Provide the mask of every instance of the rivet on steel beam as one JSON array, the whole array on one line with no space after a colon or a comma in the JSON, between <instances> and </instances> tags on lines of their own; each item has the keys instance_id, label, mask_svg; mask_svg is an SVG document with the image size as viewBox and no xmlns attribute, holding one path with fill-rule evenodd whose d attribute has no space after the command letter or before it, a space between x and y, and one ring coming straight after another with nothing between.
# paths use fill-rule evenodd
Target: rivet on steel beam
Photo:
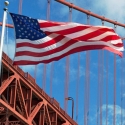
<instances>
[{"instance_id":1,"label":"rivet on steel beam","mask_svg":"<svg viewBox=\"0 0 125 125\"><path fill-rule=\"evenodd\" d=\"M72 8L71 9L73 8L73 3L69 3L72 5L68 8Z\"/></svg>"},{"instance_id":2,"label":"rivet on steel beam","mask_svg":"<svg viewBox=\"0 0 125 125\"><path fill-rule=\"evenodd\" d=\"M117 27L117 21L115 21L116 23L114 24L114 28L116 28Z\"/></svg>"},{"instance_id":3,"label":"rivet on steel beam","mask_svg":"<svg viewBox=\"0 0 125 125\"><path fill-rule=\"evenodd\" d=\"M101 20L102 22L103 27L104 25L105 17L103 15L103 19Z\"/></svg>"},{"instance_id":4,"label":"rivet on steel beam","mask_svg":"<svg viewBox=\"0 0 125 125\"><path fill-rule=\"evenodd\" d=\"M91 15L91 11L89 10L88 9L88 14L86 15Z\"/></svg>"}]
</instances>

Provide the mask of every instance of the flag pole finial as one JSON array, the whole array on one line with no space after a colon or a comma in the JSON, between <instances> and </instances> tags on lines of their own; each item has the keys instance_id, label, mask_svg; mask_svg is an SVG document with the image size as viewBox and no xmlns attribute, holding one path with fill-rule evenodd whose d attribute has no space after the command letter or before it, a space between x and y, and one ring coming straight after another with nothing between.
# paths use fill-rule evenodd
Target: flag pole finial
<instances>
[{"instance_id":1,"label":"flag pole finial","mask_svg":"<svg viewBox=\"0 0 125 125\"><path fill-rule=\"evenodd\" d=\"M4 3L6 7L7 6L9 5L9 1L5 1Z\"/></svg>"}]
</instances>

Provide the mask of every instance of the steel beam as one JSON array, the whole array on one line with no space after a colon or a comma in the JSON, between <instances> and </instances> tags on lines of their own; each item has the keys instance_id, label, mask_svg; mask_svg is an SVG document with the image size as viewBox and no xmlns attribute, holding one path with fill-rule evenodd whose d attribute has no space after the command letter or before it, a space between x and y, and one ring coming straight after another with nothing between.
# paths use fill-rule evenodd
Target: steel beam
<instances>
[{"instance_id":1,"label":"steel beam","mask_svg":"<svg viewBox=\"0 0 125 125\"><path fill-rule=\"evenodd\" d=\"M0 88L0 96L2 94L4 90L8 87L11 82L15 79L15 75L11 76L7 79L6 79Z\"/></svg>"},{"instance_id":2,"label":"steel beam","mask_svg":"<svg viewBox=\"0 0 125 125\"><path fill-rule=\"evenodd\" d=\"M0 104L2 104L5 108L9 108L7 109L12 112L13 115L22 121L26 124L29 125L27 124L31 125L31 122L26 119L16 111L10 106L4 102L4 101L0 99Z\"/></svg>"},{"instance_id":3,"label":"steel beam","mask_svg":"<svg viewBox=\"0 0 125 125\"><path fill-rule=\"evenodd\" d=\"M13 67L12 62L5 54L3 54L4 56L2 62L3 62L4 70L5 70L4 75L5 75L7 69L15 76L15 80L10 81L9 85L5 88L3 89L6 91L2 92L2 94L4 97L3 101L1 98L0 103L1 104L0 106L3 106L4 110L8 108L9 113L13 113L12 114L10 118L16 117L15 118L16 121L17 119L21 122L30 125L42 125L47 124L63 125L61 124L66 125L68 124L73 125L77 125L77 123L70 118L60 107L59 103L55 100L53 98L53 100L36 84L34 80L31 76L29 78L29 73L27 76L18 66L14 66ZM7 88L8 86L9 88L9 95L10 95L9 99L6 98ZM3 78L5 79L6 78L7 80L7 77ZM5 113L5 111L1 113Z\"/></svg>"},{"instance_id":4,"label":"steel beam","mask_svg":"<svg viewBox=\"0 0 125 125\"><path fill-rule=\"evenodd\" d=\"M13 82L10 87L10 104L15 110L16 100L16 94L17 84L17 80L15 80L15 83Z\"/></svg>"},{"instance_id":5,"label":"steel beam","mask_svg":"<svg viewBox=\"0 0 125 125\"><path fill-rule=\"evenodd\" d=\"M33 120L33 119L36 115L40 109L42 107L44 103L43 102L39 102L34 109L30 115L28 119L31 121Z\"/></svg>"},{"instance_id":6,"label":"steel beam","mask_svg":"<svg viewBox=\"0 0 125 125\"><path fill-rule=\"evenodd\" d=\"M14 28L14 26L10 24L6 24L5 26L10 28ZM0 26L2 26L2 22L0 22Z\"/></svg>"},{"instance_id":7,"label":"steel beam","mask_svg":"<svg viewBox=\"0 0 125 125\"><path fill-rule=\"evenodd\" d=\"M28 117L28 116L25 104L23 95L20 83L19 79L17 82L17 93L20 103L22 111L24 114L23 114L27 119Z\"/></svg>"}]
</instances>

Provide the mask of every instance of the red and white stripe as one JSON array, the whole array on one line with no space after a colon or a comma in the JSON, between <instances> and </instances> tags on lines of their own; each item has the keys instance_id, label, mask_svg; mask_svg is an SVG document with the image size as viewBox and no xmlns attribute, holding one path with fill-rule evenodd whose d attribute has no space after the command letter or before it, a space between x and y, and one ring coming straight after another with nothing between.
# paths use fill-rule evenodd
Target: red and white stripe
<instances>
[{"instance_id":1,"label":"red and white stripe","mask_svg":"<svg viewBox=\"0 0 125 125\"><path fill-rule=\"evenodd\" d=\"M49 62L58 60L70 54L78 52L87 50L104 49L108 50L120 56L122 56L122 52L119 52L124 50L124 47L122 42L119 36L115 33L113 29L108 27L102 26L96 26L84 25L76 23L60 23L52 22L48 21L38 20L41 28L47 35L45 38L33 41L32 41L28 39L16 39L16 52L14 62L14 64L21 65L33 64L44 63L49 63Z\"/></svg>"}]
</instances>

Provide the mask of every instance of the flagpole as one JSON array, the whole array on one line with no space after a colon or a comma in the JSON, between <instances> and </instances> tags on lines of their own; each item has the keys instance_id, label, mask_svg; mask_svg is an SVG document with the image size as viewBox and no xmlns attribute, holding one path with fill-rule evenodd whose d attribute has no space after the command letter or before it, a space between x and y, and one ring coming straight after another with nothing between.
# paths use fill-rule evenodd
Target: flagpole
<instances>
[{"instance_id":1,"label":"flagpole","mask_svg":"<svg viewBox=\"0 0 125 125\"><path fill-rule=\"evenodd\" d=\"M0 76L1 78L1 73L2 61L2 57L3 45L4 39L5 25L6 21L7 9L6 7L9 5L9 2L7 1L4 2L5 6L3 16L3 20L2 29L0 43Z\"/></svg>"}]
</instances>

